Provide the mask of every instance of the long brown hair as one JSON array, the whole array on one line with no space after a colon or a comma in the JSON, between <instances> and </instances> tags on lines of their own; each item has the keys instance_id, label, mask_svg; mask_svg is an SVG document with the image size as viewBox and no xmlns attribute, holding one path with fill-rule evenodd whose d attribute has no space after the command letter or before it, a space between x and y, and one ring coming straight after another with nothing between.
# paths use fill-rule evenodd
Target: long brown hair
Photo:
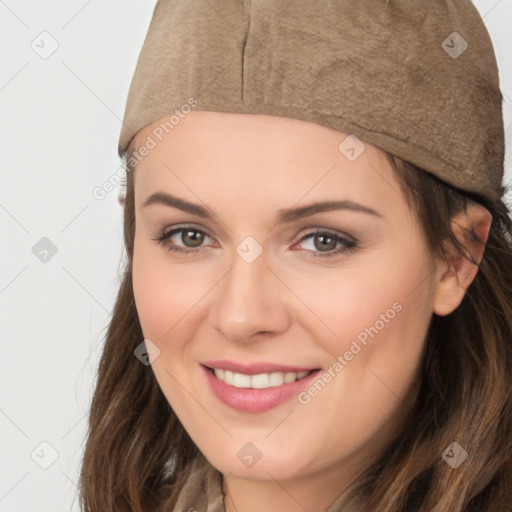
<instances>
[{"instance_id":1,"label":"long brown hair","mask_svg":"<svg viewBox=\"0 0 512 512\"><path fill-rule=\"evenodd\" d=\"M443 254L444 241L450 240L463 251L451 230L450 220L474 201L486 206L493 218L486 249L476 277L458 308L447 317L433 315L429 329L421 369L421 382L415 404L401 430L377 462L355 481L350 495L364 502L364 512L502 512L512 509L512 239L512 228L508 210L503 201L492 201L457 190L417 167L388 154L405 197L424 231L425 238L432 254ZM180 489L187 478L190 465L199 452L163 395L150 366L143 365L134 355L134 350L143 340L132 289L132 263L135 228L134 193L134 169L130 164L131 147L124 157L127 171L126 196L124 207L124 237L127 259L111 322L107 332L91 405L86 444L81 467L79 486L80 507L86 512L168 512L173 510ZM453 442L457 442L469 453L468 459L455 470L442 459L441 454ZM477 236L468 232L468 243Z\"/></svg>"}]
</instances>

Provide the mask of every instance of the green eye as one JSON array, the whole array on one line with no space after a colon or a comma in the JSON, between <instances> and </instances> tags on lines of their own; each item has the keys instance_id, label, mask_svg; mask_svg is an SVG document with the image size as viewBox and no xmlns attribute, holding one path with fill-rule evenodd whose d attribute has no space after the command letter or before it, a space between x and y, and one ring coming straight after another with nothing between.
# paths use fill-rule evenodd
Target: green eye
<instances>
[{"instance_id":1,"label":"green eye","mask_svg":"<svg viewBox=\"0 0 512 512\"><path fill-rule=\"evenodd\" d=\"M345 237L332 232L317 230L306 235L301 239L301 243L309 239L313 239L313 249L306 249L311 257L333 257L343 253L356 251L357 243L354 239ZM315 243L317 240L321 240L319 244ZM339 243L342 247L336 248ZM320 250L316 250L319 246Z\"/></svg>"},{"instance_id":2,"label":"green eye","mask_svg":"<svg viewBox=\"0 0 512 512\"><path fill-rule=\"evenodd\" d=\"M201 246L206 236L210 237L206 232L191 226L186 226L184 227L176 228L169 231L160 233L157 237L153 239L165 247L169 251L182 254L196 253L201 250ZM171 237L180 232L182 233L181 238L181 242L186 244L188 239L191 243L191 247L182 247L174 243L175 242L169 243L168 241Z\"/></svg>"},{"instance_id":3,"label":"green eye","mask_svg":"<svg viewBox=\"0 0 512 512\"><path fill-rule=\"evenodd\" d=\"M168 251L184 255L201 252L204 248L202 245L206 237L211 238L209 234L204 231L193 226L183 226L159 233L153 240L164 246ZM351 237L343 236L337 233L323 230L317 230L307 234L301 238L299 245L307 240L313 239L313 249L306 249L308 256L325 258L337 256L341 254L355 251L358 246L357 241ZM169 240L178 233L182 233L180 240L184 247L181 246ZM316 243L317 239L321 242Z\"/></svg>"}]
</instances>

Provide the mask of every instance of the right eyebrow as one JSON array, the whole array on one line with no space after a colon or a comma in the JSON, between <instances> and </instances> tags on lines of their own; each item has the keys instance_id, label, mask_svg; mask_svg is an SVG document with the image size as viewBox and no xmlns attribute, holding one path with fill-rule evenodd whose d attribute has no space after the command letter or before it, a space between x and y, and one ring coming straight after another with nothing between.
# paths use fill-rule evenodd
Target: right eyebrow
<instances>
[{"instance_id":1,"label":"right eyebrow","mask_svg":"<svg viewBox=\"0 0 512 512\"><path fill-rule=\"evenodd\" d=\"M192 203L184 199L179 198L163 192L155 192L149 196L143 204L143 208L153 204L161 204L167 206L176 208L188 213L204 218L213 218L213 215L205 208L197 204Z\"/></svg>"},{"instance_id":2,"label":"right eyebrow","mask_svg":"<svg viewBox=\"0 0 512 512\"><path fill-rule=\"evenodd\" d=\"M281 224L288 223L319 213L337 210L346 210L358 212L382 218L384 215L369 207L350 200L335 200L333 201L315 202L305 206L282 209L279 210L275 220L275 224ZM188 213L204 218L211 219L214 217L210 211L198 204L192 203L184 199L162 192L155 192L149 196L143 204L144 207L154 204L161 204L167 206L176 208Z\"/></svg>"}]
</instances>

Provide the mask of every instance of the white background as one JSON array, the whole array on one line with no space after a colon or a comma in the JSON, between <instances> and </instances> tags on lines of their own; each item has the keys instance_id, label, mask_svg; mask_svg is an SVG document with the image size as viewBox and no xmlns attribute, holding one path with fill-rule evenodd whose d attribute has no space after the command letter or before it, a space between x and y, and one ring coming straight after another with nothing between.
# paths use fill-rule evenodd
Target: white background
<instances>
[{"instance_id":1,"label":"white background","mask_svg":"<svg viewBox=\"0 0 512 512\"><path fill-rule=\"evenodd\" d=\"M128 89L156 0L87 0L46 1L0 0L0 171L0 224L1 228L0 275L1 346L0 369L0 512L52 512L77 511L76 486L97 362L119 284L120 265L123 260L122 211L117 199L118 187L100 201L91 194L119 169L117 145ZM512 24L512 2L508 0L476 0L475 5L483 17L495 47L504 97L504 120L506 128L506 183L512 179ZM46 30L60 45L54 54L43 60L30 46ZM57 247L57 253L44 264L32 253L32 247L45 236ZM46 470L37 465L51 462L52 449L41 442L48 442L59 456Z\"/></svg>"}]
</instances>

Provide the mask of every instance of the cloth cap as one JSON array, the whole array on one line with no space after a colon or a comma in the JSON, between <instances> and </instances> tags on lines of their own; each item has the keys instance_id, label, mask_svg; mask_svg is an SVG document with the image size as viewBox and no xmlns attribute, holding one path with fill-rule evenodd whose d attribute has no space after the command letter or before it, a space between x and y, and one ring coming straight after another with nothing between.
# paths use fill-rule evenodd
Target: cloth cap
<instances>
[{"instance_id":1,"label":"cloth cap","mask_svg":"<svg viewBox=\"0 0 512 512\"><path fill-rule=\"evenodd\" d=\"M504 166L504 134L498 69L491 40L481 17L471 0L158 0L129 91L119 142L119 155L123 157L136 131L166 116L165 134L191 110L282 116L311 122L349 134L413 163L454 186L493 200L501 197Z\"/></svg>"}]
</instances>

